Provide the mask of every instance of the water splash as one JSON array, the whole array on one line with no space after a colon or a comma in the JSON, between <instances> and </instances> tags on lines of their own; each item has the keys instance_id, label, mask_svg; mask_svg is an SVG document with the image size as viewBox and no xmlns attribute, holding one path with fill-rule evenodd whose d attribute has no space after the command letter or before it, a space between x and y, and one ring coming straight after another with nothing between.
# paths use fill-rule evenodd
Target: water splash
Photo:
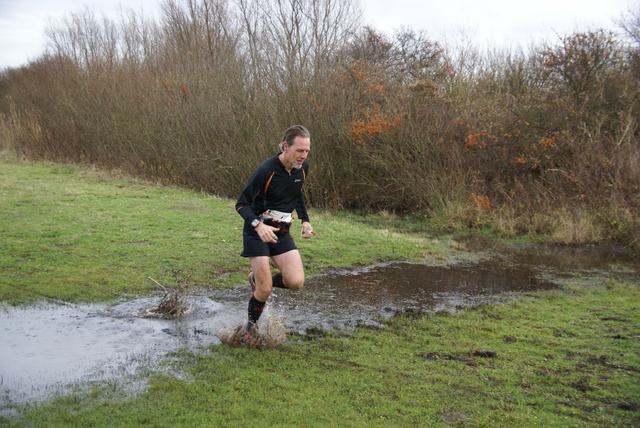
<instances>
[{"instance_id":1,"label":"water splash","mask_svg":"<svg viewBox=\"0 0 640 428\"><path fill-rule=\"evenodd\" d=\"M236 289L211 291L206 294L185 296L188 309L180 319L168 320L148 317L148 310L158 305L159 297L149 297L116 304L75 305L58 303L40 304L23 308L3 307L0 311L0 408L7 409L11 403L44 399L78 386L132 377L145 380L167 353L181 349L204 353L210 346L219 344L218 335L222 329L245 321L249 290L245 283ZM481 263L453 266L429 266L411 263L392 263L356 269L336 270L325 275L309 278L304 288L298 292L276 289L268 302L263 318L280 320L283 330L304 334L310 329L350 329L360 325L374 326L402 311L434 312L443 310L454 311L474 305L501 301L515 293L557 287L557 283L547 278L564 276L570 273L599 271L598 275L620 275L638 279L637 258L610 252L561 248L520 247Z\"/></svg>"}]
</instances>

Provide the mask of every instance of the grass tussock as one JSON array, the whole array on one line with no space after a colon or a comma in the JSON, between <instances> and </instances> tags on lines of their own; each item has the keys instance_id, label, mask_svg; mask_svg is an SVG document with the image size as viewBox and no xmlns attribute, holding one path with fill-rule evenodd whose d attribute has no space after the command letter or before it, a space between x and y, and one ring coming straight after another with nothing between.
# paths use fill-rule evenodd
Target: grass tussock
<instances>
[{"instance_id":1,"label":"grass tussock","mask_svg":"<svg viewBox=\"0 0 640 428\"><path fill-rule=\"evenodd\" d=\"M189 290L185 279L176 287L168 288L158 282L152 278L149 277L149 279L158 285L162 290L164 294L157 306L147 311L148 315L157 316L164 319L171 319L180 318L189 308L186 299Z\"/></svg>"}]
</instances>

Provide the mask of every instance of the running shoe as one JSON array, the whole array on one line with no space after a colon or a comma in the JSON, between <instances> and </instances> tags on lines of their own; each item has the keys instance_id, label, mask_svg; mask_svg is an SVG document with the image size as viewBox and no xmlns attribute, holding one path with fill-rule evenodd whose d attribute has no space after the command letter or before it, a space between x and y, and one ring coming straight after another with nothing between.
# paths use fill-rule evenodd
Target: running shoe
<instances>
[{"instance_id":1,"label":"running shoe","mask_svg":"<svg viewBox=\"0 0 640 428\"><path fill-rule=\"evenodd\" d=\"M247 322L246 326L239 330L238 335L238 340L242 347L255 347L257 348L262 346L262 339L258 332L258 328L256 324L252 322Z\"/></svg>"}]
</instances>

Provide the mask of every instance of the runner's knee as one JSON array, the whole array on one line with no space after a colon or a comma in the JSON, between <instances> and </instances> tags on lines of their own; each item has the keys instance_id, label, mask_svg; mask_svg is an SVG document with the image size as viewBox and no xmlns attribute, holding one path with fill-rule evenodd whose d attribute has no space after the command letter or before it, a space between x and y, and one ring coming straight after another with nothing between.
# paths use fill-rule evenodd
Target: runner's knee
<instances>
[{"instance_id":1,"label":"runner's knee","mask_svg":"<svg viewBox=\"0 0 640 428\"><path fill-rule=\"evenodd\" d=\"M284 285L285 283L286 288L293 290L297 290L303 287L304 283L304 276L301 277L293 278L291 278L283 277Z\"/></svg>"},{"instance_id":2,"label":"runner's knee","mask_svg":"<svg viewBox=\"0 0 640 428\"><path fill-rule=\"evenodd\" d=\"M256 288L254 292L254 296L258 299L262 301L266 301L269 297L272 291L272 281L269 275L262 276L256 277Z\"/></svg>"},{"instance_id":3,"label":"runner's knee","mask_svg":"<svg viewBox=\"0 0 640 428\"><path fill-rule=\"evenodd\" d=\"M270 295L272 291L272 289L271 285L266 286L259 286L259 284L253 294L256 298L261 301L266 302Z\"/></svg>"}]
</instances>

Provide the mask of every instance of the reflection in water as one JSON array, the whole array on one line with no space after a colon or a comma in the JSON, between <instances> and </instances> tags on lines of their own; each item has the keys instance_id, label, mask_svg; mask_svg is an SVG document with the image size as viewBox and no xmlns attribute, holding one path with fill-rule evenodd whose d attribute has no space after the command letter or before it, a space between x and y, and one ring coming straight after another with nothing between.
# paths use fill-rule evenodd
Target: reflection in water
<instances>
[{"instance_id":1,"label":"reflection in water","mask_svg":"<svg viewBox=\"0 0 640 428\"><path fill-rule=\"evenodd\" d=\"M143 318L137 315L157 305L160 299L145 298L112 306L104 305L41 304L24 308L7 307L0 309L0 410L13 401L31 401L45 398L79 382L89 386L93 383L136 375L148 375L167 352L181 348L194 349L201 344L210 343L214 337L211 329L223 328L227 316L237 313L241 308L197 296L190 298L191 311L182 320L166 320Z\"/></svg>"},{"instance_id":2,"label":"reflection in water","mask_svg":"<svg viewBox=\"0 0 640 428\"><path fill-rule=\"evenodd\" d=\"M213 290L205 296L189 296L190 311L180 320L164 320L143 318L138 316L158 303L159 299L146 298L114 305L71 305L51 304L20 308L6 307L0 311L0 408L7 408L11 402L46 398L74 383L120 379L136 374L148 375L167 353L182 348L197 351L219 342L216 335L223 328L246 319L248 284L232 290ZM638 279L638 256L589 250L535 247L510 248L508 254L496 255L490 260L479 264L447 267L404 263L393 263L355 270L341 270L308 279L304 288L297 292L275 289L264 316L278 316L293 332L304 333L311 327L330 329L352 328L360 324L375 325L379 319L389 318L400 311L411 310L433 312L498 301L515 292L548 289L556 286L552 281L543 279L554 273L558 276L578 271L583 273L599 270L598 274Z\"/></svg>"},{"instance_id":3,"label":"reflection in water","mask_svg":"<svg viewBox=\"0 0 640 428\"><path fill-rule=\"evenodd\" d=\"M449 267L431 266L409 263L392 263L357 271L342 270L318 277L310 278L302 291L294 293L276 291L274 299L270 303L273 312L286 318L288 327L302 334L310 326L326 328L351 328L361 323L372 324L376 318L388 318L398 312L406 310L433 311L448 310L453 311L457 308L498 301L510 293L551 288L557 286L549 281L539 280L530 268L517 266L505 267L492 262L482 265ZM306 313L296 314L298 307L314 308Z\"/></svg>"}]
</instances>

